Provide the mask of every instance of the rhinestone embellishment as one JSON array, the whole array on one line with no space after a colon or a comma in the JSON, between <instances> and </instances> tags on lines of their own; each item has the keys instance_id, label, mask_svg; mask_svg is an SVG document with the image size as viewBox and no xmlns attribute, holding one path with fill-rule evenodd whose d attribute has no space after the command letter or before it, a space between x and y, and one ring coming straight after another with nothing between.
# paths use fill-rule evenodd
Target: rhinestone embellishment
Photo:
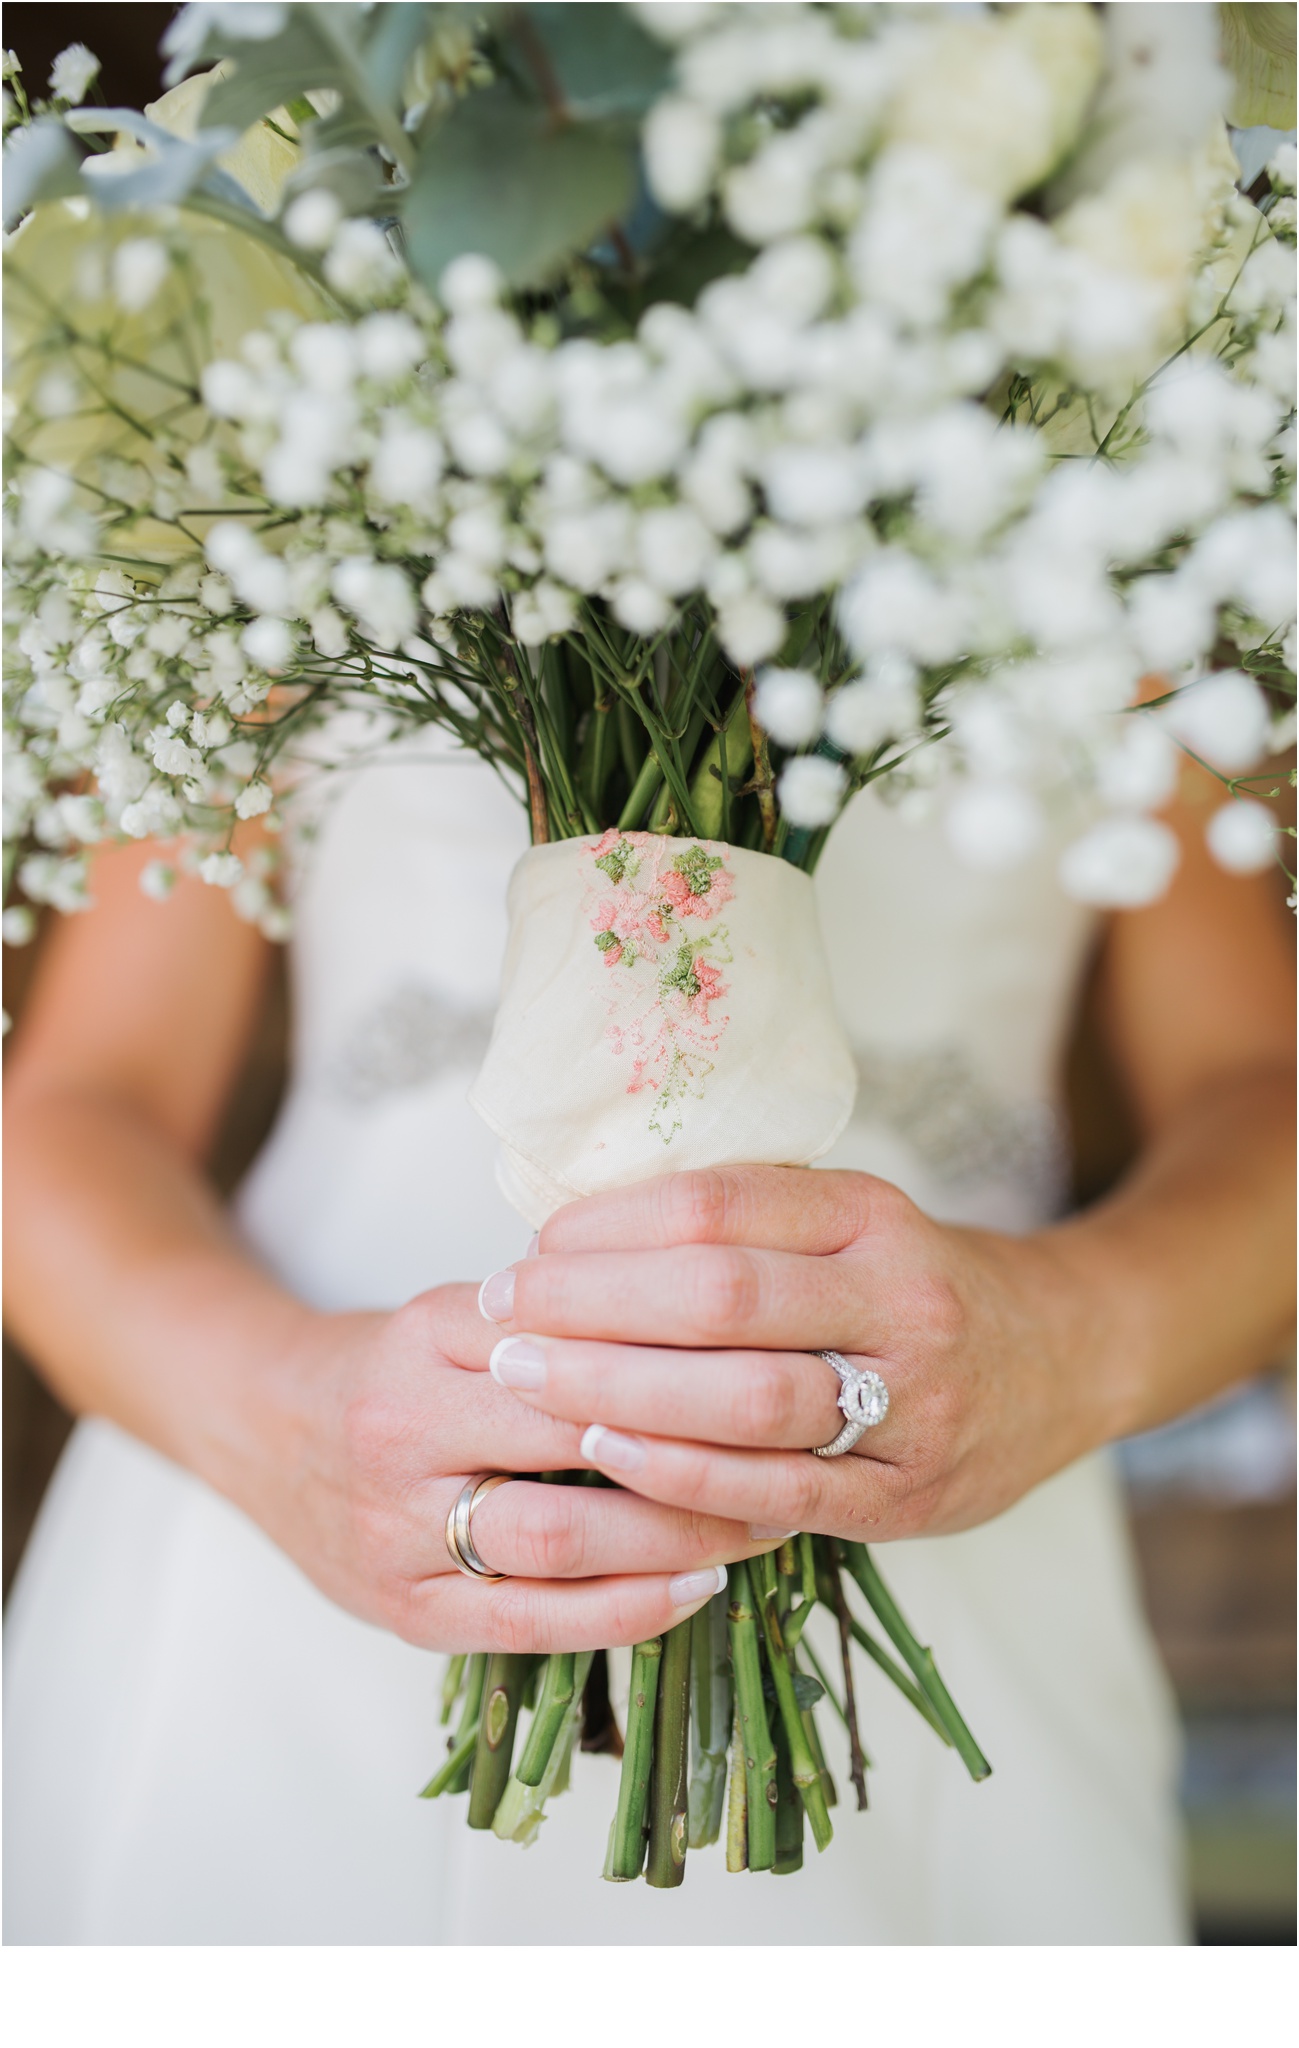
<instances>
[{"instance_id":1,"label":"rhinestone embellishment","mask_svg":"<svg viewBox=\"0 0 1299 2048\"><path fill-rule=\"evenodd\" d=\"M843 1382L838 1401L839 1408L847 1420L867 1428L878 1425L887 1415L889 1404L888 1388L879 1374L869 1369L861 1369Z\"/></svg>"}]
</instances>

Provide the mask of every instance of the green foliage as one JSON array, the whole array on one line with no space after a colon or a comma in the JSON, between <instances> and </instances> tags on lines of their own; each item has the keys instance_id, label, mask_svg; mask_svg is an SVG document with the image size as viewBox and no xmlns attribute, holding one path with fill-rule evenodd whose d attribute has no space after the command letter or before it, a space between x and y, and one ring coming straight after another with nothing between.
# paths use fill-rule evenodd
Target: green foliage
<instances>
[{"instance_id":1,"label":"green foliage","mask_svg":"<svg viewBox=\"0 0 1299 2048\"><path fill-rule=\"evenodd\" d=\"M425 139L403 213L407 251L413 272L432 287L450 259L469 250L492 258L513 285L529 285L543 282L627 206L634 191L635 161L628 142L605 124L557 125L544 106L528 103L503 82L465 98Z\"/></svg>"}]
</instances>

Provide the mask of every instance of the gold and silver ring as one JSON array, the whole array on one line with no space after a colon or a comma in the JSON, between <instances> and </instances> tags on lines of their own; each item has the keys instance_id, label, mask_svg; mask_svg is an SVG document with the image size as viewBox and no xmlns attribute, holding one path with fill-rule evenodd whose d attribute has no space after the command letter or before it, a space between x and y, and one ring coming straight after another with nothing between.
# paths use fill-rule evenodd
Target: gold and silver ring
<instances>
[{"instance_id":1,"label":"gold and silver ring","mask_svg":"<svg viewBox=\"0 0 1299 2048\"><path fill-rule=\"evenodd\" d=\"M494 1489L510 1482L512 1474L492 1474L470 1478L461 1489L448 1514L445 1526L445 1540L448 1553L454 1566L465 1575L491 1582L498 1582L510 1575L492 1570L480 1557L474 1545L472 1533L472 1517L474 1509L485 1496Z\"/></svg>"}]
</instances>

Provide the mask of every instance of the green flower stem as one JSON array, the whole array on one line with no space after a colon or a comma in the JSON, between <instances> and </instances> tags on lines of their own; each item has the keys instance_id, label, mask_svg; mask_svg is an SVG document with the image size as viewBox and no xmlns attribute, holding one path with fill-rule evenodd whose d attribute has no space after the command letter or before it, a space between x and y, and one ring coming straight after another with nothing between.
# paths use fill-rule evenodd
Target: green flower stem
<instances>
[{"instance_id":1,"label":"green flower stem","mask_svg":"<svg viewBox=\"0 0 1299 2048\"><path fill-rule=\"evenodd\" d=\"M463 1751L468 1739L468 1750L457 1773L448 1781L445 1790L451 1793L458 1793L468 1789L471 1777L476 1738L485 1686L488 1656L478 1652L469 1659L460 1717L451 1745L453 1754Z\"/></svg>"},{"instance_id":2,"label":"green flower stem","mask_svg":"<svg viewBox=\"0 0 1299 2048\"><path fill-rule=\"evenodd\" d=\"M447 1726L464 1681L467 1658L464 1653L451 1657L444 1679L441 1696L440 1725Z\"/></svg>"},{"instance_id":3,"label":"green flower stem","mask_svg":"<svg viewBox=\"0 0 1299 2048\"><path fill-rule=\"evenodd\" d=\"M691 713L681 738L675 749L677 763L684 779L687 764L693 757L703 733L706 720L704 708L698 704ZM651 814L650 830L661 830L667 824L673 801L666 786L661 792ZM699 782L695 781L689 785L690 815L694 821L691 829L702 836L717 836L707 831L696 812L696 797Z\"/></svg>"},{"instance_id":4,"label":"green flower stem","mask_svg":"<svg viewBox=\"0 0 1299 2048\"><path fill-rule=\"evenodd\" d=\"M736 1689L739 1730L742 1737L746 1777L748 1868L755 1870L772 1869L775 1856L776 1753L769 1729L763 1687L758 1619L753 1602L748 1569L742 1560L731 1567L733 1594L728 1613L732 1662Z\"/></svg>"},{"instance_id":5,"label":"green flower stem","mask_svg":"<svg viewBox=\"0 0 1299 2048\"><path fill-rule=\"evenodd\" d=\"M655 1888L673 1888L683 1883L687 1846L687 1805L686 1770L689 1721L692 1619L677 1625L665 1635L655 1714L654 1749L646 1875L647 1882Z\"/></svg>"},{"instance_id":6,"label":"green flower stem","mask_svg":"<svg viewBox=\"0 0 1299 2048\"><path fill-rule=\"evenodd\" d=\"M745 777L752 760L752 754L746 694L742 687L733 703L723 726L715 735L703 754L691 783L691 798L700 835L714 839L720 839L728 822L729 798Z\"/></svg>"},{"instance_id":7,"label":"green flower stem","mask_svg":"<svg viewBox=\"0 0 1299 2048\"><path fill-rule=\"evenodd\" d=\"M778 1726L776 1731L777 1767L776 1847L773 1874L793 1874L803 1867L803 1831L804 1805L793 1778L788 1745L783 1727Z\"/></svg>"},{"instance_id":8,"label":"green flower stem","mask_svg":"<svg viewBox=\"0 0 1299 2048\"><path fill-rule=\"evenodd\" d=\"M804 1600L798 1608L789 1611L781 1616L781 1625L782 1635L787 1649L792 1652L801 1639L805 1627L817 1603L815 1599L811 1601Z\"/></svg>"},{"instance_id":9,"label":"green flower stem","mask_svg":"<svg viewBox=\"0 0 1299 2048\"><path fill-rule=\"evenodd\" d=\"M466 1766L472 1758L477 1741L478 1729L476 1723L464 1736L457 1739L445 1763L418 1795L423 1799L433 1799L451 1791L463 1789L457 1782Z\"/></svg>"},{"instance_id":10,"label":"green flower stem","mask_svg":"<svg viewBox=\"0 0 1299 2048\"><path fill-rule=\"evenodd\" d=\"M931 1650L917 1641L883 1582L865 1545L849 1542L843 1546L846 1564L884 1629L911 1670L974 1780L979 1781L991 1776L991 1766L979 1748L941 1679Z\"/></svg>"},{"instance_id":11,"label":"green flower stem","mask_svg":"<svg viewBox=\"0 0 1299 2048\"><path fill-rule=\"evenodd\" d=\"M834 1807L838 1802L837 1789L827 1765L817 1726L813 1709L805 1708L802 1712L802 1720L809 1747L816 1762L827 1806Z\"/></svg>"},{"instance_id":12,"label":"green flower stem","mask_svg":"<svg viewBox=\"0 0 1299 2048\"><path fill-rule=\"evenodd\" d=\"M812 1536L804 1531L798 1537L802 1597L809 1610L818 1597L816 1578L815 1554Z\"/></svg>"},{"instance_id":13,"label":"green flower stem","mask_svg":"<svg viewBox=\"0 0 1299 2048\"><path fill-rule=\"evenodd\" d=\"M730 1769L726 1830L726 1867L729 1874L746 1870L748 1862L747 1837L747 1775L744 1752L744 1737L737 1699L734 1709L731 1742Z\"/></svg>"},{"instance_id":14,"label":"green flower stem","mask_svg":"<svg viewBox=\"0 0 1299 2048\"><path fill-rule=\"evenodd\" d=\"M833 1830L817 1763L809 1747L793 1682L793 1670L781 1631L777 1603L777 1556L769 1553L752 1561L751 1572L760 1589L760 1605L768 1658L789 1757L792 1780L806 1808L818 1850L823 1850L832 1838Z\"/></svg>"},{"instance_id":15,"label":"green flower stem","mask_svg":"<svg viewBox=\"0 0 1299 2048\"><path fill-rule=\"evenodd\" d=\"M490 1829L500 1800L509 1779L519 1707L532 1664L529 1656L494 1653L489 1660L485 1681L483 1705L473 1765L468 1821L470 1828Z\"/></svg>"},{"instance_id":16,"label":"green flower stem","mask_svg":"<svg viewBox=\"0 0 1299 2048\"><path fill-rule=\"evenodd\" d=\"M854 1638L940 1738L946 1746L953 1747L952 1739L931 1704L877 1641L854 1617L849 1616L850 1632Z\"/></svg>"},{"instance_id":17,"label":"green flower stem","mask_svg":"<svg viewBox=\"0 0 1299 2048\"><path fill-rule=\"evenodd\" d=\"M645 1825L653 1755L655 1703L664 1644L660 1636L634 1646L629 1700L617 1806L603 1876L612 1881L628 1881L640 1876L645 1854Z\"/></svg>"},{"instance_id":18,"label":"green flower stem","mask_svg":"<svg viewBox=\"0 0 1299 2048\"><path fill-rule=\"evenodd\" d=\"M842 1576L840 1547L834 1538L825 1540L829 1563L830 1592L839 1630L845 1702L845 1718L850 1742L850 1775L857 1797L858 1811L865 1811L869 1805L866 1779L867 1761L858 1726L851 1649L850 1619Z\"/></svg>"},{"instance_id":19,"label":"green flower stem","mask_svg":"<svg viewBox=\"0 0 1299 2048\"><path fill-rule=\"evenodd\" d=\"M643 761L617 822L618 831L628 831L636 829L641 825L663 781L662 769L652 746Z\"/></svg>"},{"instance_id":20,"label":"green flower stem","mask_svg":"<svg viewBox=\"0 0 1299 2048\"><path fill-rule=\"evenodd\" d=\"M691 1743L692 1765L688 1796L688 1845L692 1850L716 1842L720 1834L726 1793L727 1749L734 1715L727 1635L727 1596L721 1592L692 1618L691 1683Z\"/></svg>"},{"instance_id":21,"label":"green flower stem","mask_svg":"<svg viewBox=\"0 0 1299 2048\"><path fill-rule=\"evenodd\" d=\"M572 1752L579 1734L582 1694L593 1659L593 1653L588 1651L575 1656L571 1699L551 1747L543 1776L535 1785L525 1783L517 1772L506 1787L493 1821L493 1832L500 1838L528 1846L534 1841L545 1816L544 1807L550 1798L566 1789Z\"/></svg>"},{"instance_id":22,"label":"green flower stem","mask_svg":"<svg viewBox=\"0 0 1299 2048\"><path fill-rule=\"evenodd\" d=\"M830 1701L841 1722L847 1727L847 1717L843 1706L810 1642L801 1644L802 1653L810 1663L814 1674L820 1683L825 1695Z\"/></svg>"},{"instance_id":23,"label":"green flower stem","mask_svg":"<svg viewBox=\"0 0 1299 2048\"><path fill-rule=\"evenodd\" d=\"M575 1653L555 1653L545 1660L538 1702L527 1740L515 1775L521 1784L534 1788L541 1784L554 1746L574 1698L575 1676Z\"/></svg>"}]
</instances>

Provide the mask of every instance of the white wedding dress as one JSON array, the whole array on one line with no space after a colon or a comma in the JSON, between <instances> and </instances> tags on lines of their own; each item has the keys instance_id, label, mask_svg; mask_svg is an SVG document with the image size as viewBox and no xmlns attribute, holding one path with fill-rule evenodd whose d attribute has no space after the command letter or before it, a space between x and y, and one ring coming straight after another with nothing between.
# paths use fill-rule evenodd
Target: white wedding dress
<instances>
[{"instance_id":1,"label":"white wedding dress","mask_svg":"<svg viewBox=\"0 0 1299 2048\"><path fill-rule=\"evenodd\" d=\"M7 1661L5 1938L15 1944L1164 1944L1184 1941L1173 1716L1136 1595L1117 1486L1106 1457L1086 1459L975 1532L882 1549L884 1572L995 1766L978 1786L870 1665L857 1674L863 1736L875 1762L868 1814L841 1795L833 1844L788 1883L725 1874L721 1848L690 1854L682 1890L600 1882L618 1770L608 1757L583 1756L530 1851L466 1830L463 1802L415 1797L445 1751L436 1711L444 1663L338 1611L240 1514L189 1476L103 1422L77 1428L50 1490L12 1598ZM477 1278L522 1254L527 1233L495 1187L492 1141L464 1099L488 1032L504 936L505 881L526 839L520 810L486 767L426 740L337 778L301 882L294 960L296 1027L292 1085L277 1125L236 1204L250 1246L287 1284L324 1309L395 1304L442 1280ZM1089 918L1059 895L1049 859L995 880L960 870L935 826L905 824L866 794L838 827L817 879L821 915L844 1022L862 1068L857 1115L827 1162L889 1176L936 1216L1023 1231L1058 1207L1061 1171L1054 1110L1061 1047L1090 935Z\"/></svg>"}]
</instances>

